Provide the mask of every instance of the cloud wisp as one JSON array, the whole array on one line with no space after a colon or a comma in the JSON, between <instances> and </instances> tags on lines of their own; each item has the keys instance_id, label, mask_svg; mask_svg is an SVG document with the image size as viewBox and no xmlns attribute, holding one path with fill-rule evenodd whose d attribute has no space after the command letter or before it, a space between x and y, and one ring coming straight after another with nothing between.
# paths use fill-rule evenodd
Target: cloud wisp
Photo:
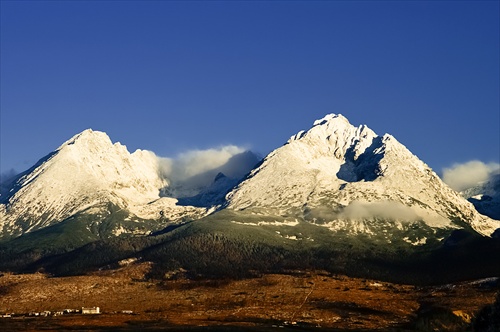
<instances>
[{"instance_id":1,"label":"cloud wisp","mask_svg":"<svg viewBox=\"0 0 500 332\"><path fill-rule=\"evenodd\" d=\"M461 191L475 186L490 179L492 175L500 171L500 164L496 163L485 163L475 160L463 163L457 163L448 168L443 168L443 173L442 180L454 190Z\"/></svg>"},{"instance_id":2,"label":"cloud wisp","mask_svg":"<svg viewBox=\"0 0 500 332\"><path fill-rule=\"evenodd\" d=\"M1 185L10 180L19 173L13 169L11 169L0 173L0 185Z\"/></svg>"}]
</instances>

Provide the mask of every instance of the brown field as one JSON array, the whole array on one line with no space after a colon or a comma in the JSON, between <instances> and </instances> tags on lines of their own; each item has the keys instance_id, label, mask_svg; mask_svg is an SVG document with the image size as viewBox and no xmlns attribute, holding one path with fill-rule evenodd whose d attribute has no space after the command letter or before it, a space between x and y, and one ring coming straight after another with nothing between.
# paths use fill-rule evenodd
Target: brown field
<instances>
[{"instance_id":1,"label":"brown field","mask_svg":"<svg viewBox=\"0 0 500 332\"><path fill-rule=\"evenodd\" d=\"M92 275L53 278L43 274L20 275L4 273L0 277L0 313L25 313L99 306L103 313L99 315L72 314L53 317L24 317L0 318L0 330L88 331L131 330L212 330L230 329L267 331L277 328L307 330L412 330L420 326L435 327L439 330L454 330L465 327L482 307L493 302L499 285L486 287L478 283L466 283L428 287L421 287L339 276L318 272L265 275L259 278L239 280L205 280L195 281L183 279L162 281L147 280L143 277L150 267L146 262L117 270L100 272ZM131 310L134 314L122 314L122 310Z\"/></svg>"}]
</instances>

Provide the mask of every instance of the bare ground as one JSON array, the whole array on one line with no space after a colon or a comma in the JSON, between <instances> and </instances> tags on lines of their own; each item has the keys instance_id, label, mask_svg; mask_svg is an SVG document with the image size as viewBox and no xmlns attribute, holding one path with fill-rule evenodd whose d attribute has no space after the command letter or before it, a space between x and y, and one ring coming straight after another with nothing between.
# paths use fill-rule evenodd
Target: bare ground
<instances>
[{"instance_id":1,"label":"bare ground","mask_svg":"<svg viewBox=\"0 0 500 332\"><path fill-rule=\"evenodd\" d=\"M42 330L49 331L72 330L78 331L137 330L207 330L218 328L260 330L265 331L280 327L307 330L323 329L342 330L414 330L416 321L432 311L446 312L457 318L458 325L448 322L437 322L441 330L454 330L467 324L482 307L493 302L499 285L486 287L481 283L465 283L428 287L420 287L333 275L321 272L315 272L265 275L259 278L239 280L202 280L194 281L183 278L163 281L147 280L145 276L150 268L149 263L141 263L110 271L104 271L91 275L55 278L42 274L15 274L3 273L0 277L0 313L25 313L99 306L103 315L66 315L55 317L22 317L0 318L0 330ZM133 314L123 314L122 310L131 310Z\"/></svg>"}]
</instances>

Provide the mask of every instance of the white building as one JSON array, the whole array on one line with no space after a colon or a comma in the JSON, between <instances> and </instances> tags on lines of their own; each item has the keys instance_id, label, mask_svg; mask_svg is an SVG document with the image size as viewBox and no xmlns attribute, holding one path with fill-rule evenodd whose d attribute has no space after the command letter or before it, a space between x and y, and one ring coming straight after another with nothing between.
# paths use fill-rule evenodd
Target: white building
<instances>
[{"instance_id":1,"label":"white building","mask_svg":"<svg viewBox=\"0 0 500 332\"><path fill-rule=\"evenodd\" d=\"M98 307L82 307L82 314L99 314L100 312L100 308Z\"/></svg>"}]
</instances>

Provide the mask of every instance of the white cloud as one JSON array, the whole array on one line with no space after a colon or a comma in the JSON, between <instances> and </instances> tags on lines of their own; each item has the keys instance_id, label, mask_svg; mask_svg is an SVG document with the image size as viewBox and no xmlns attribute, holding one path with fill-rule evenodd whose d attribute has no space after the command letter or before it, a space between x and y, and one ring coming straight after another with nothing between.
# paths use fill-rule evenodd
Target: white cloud
<instances>
[{"instance_id":1,"label":"white cloud","mask_svg":"<svg viewBox=\"0 0 500 332\"><path fill-rule=\"evenodd\" d=\"M173 171L177 180L186 179L213 169L215 169L227 163L230 158L237 154L244 152L245 149L232 145L224 146L218 149L195 150L182 153L174 160L173 167Z\"/></svg>"},{"instance_id":2,"label":"white cloud","mask_svg":"<svg viewBox=\"0 0 500 332\"><path fill-rule=\"evenodd\" d=\"M500 170L500 164L496 163L489 163L487 164L477 160L473 160L462 164L454 164L449 168L444 168L442 178L445 183L455 190L460 191L470 188L480 183L488 180L491 175Z\"/></svg>"},{"instance_id":3,"label":"white cloud","mask_svg":"<svg viewBox=\"0 0 500 332\"><path fill-rule=\"evenodd\" d=\"M246 151L244 148L232 145L227 145L219 148L215 148L204 150L193 150L181 153L176 158L165 158L159 157L160 170L163 176L168 180L171 185L172 195L179 197L186 195L193 195L199 192L200 188L208 186L214 180L215 172L227 163L234 156L242 153Z\"/></svg>"}]
</instances>

